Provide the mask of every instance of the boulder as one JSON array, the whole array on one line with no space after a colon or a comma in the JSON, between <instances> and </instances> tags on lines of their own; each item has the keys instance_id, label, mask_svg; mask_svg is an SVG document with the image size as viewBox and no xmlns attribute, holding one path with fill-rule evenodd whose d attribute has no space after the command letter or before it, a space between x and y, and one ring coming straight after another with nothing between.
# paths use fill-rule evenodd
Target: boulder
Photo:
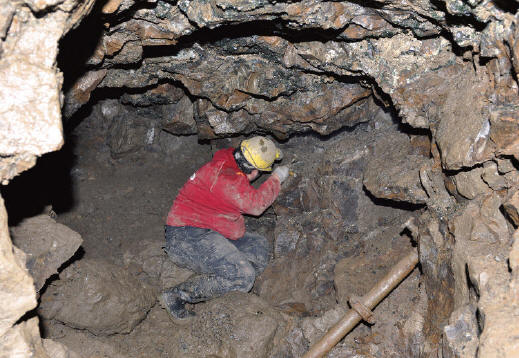
<instances>
[{"instance_id":1,"label":"boulder","mask_svg":"<svg viewBox=\"0 0 519 358\"><path fill-rule=\"evenodd\" d=\"M80 235L66 226L58 223L46 214L26 219L15 227L11 228L11 233L14 244L26 253L26 266L33 278L35 287L38 292L50 276L57 273L60 266L73 256L83 241Z\"/></svg>"},{"instance_id":2,"label":"boulder","mask_svg":"<svg viewBox=\"0 0 519 358\"><path fill-rule=\"evenodd\" d=\"M151 289L146 287L126 271L119 267L104 261L84 259L76 262L65 269L60 275L60 280L54 281L42 296L38 312L46 319L54 319L74 328L85 329L97 335L108 335L116 333L128 333L145 317L148 311L156 301Z\"/></svg>"}]
</instances>

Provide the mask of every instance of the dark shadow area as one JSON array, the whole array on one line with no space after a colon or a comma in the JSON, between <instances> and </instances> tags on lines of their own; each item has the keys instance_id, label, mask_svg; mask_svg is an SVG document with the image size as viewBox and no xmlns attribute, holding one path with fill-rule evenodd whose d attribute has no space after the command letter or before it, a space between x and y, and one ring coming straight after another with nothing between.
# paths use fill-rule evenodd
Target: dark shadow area
<instances>
[{"instance_id":1,"label":"dark shadow area","mask_svg":"<svg viewBox=\"0 0 519 358\"><path fill-rule=\"evenodd\" d=\"M289 139L301 137L305 137L310 138L318 143L319 142L325 142L334 138L344 133L353 133L357 130L366 130L369 125L369 121L366 122L362 122L351 125L346 125L328 134L321 134L312 130L311 128L308 128L306 132L301 131L296 133L290 133L288 137L283 140L276 138L277 141L286 145L286 148L291 148L298 145L289 143ZM267 135L269 134L258 131L257 135Z\"/></svg>"},{"instance_id":2,"label":"dark shadow area","mask_svg":"<svg viewBox=\"0 0 519 358\"><path fill-rule=\"evenodd\" d=\"M468 264L465 264L465 277L467 286L469 290L469 298L471 302L476 302L479 300L479 296L480 296L477 288L473 283L471 280L468 267Z\"/></svg>"},{"instance_id":3,"label":"dark shadow area","mask_svg":"<svg viewBox=\"0 0 519 358\"><path fill-rule=\"evenodd\" d=\"M290 22L281 20L259 20L244 23L223 25L213 29L207 28L199 29L188 35L181 37L175 46L148 46L143 48L143 58L148 58L170 56L175 56L180 50L192 47L192 45L196 43L202 46L207 45L212 45L216 48L222 48L228 54L231 49L226 47L226 43L220 43L229 40L243 39L243 43L239 50L233 50L238 54L256 53L257 49L260 45L250 39L259 36L277 36L285 39L293 43L316 41L324 42L336 39L338 35L342 32L342 29L293 29L288 26ZM245 51L248 47L251 51Z\"/></svg>"},{"instance_id":4,"label":"dark shadow area","mask_svg":"<svg viewBox=\"0 0 519 358\"><path fill-rule=\"evenodd\" d=\"M69 136L78 125L92 114L92 110L95 102L91 101L81 107L70 117L65 120L63 117L63 128L65 136Z\"/></svg>"},{"instance_id":5,"label":"dark shadow area","mask_svg":"<svg viewBox=\"0 0 519 358\"><path fill-rule=\"evenodd\" d=\"M85 251L81 245L72 257L71 257L66 261L58 268L57 273L49 277L45 282L45 283L42 287L39 292L38 292L40 296L44 294L49 285L54 281L58 279L59 279L59 274L65 269L73 263L80 260L84 257L85 253Z\"/></svg>"},{"instance_id":6,"label":"dark shadow area","mask_svg":"<svg viewBox=\"0 0 519 358\"><path fill-rule=\"evenodd\" d=\"M511 0L494 0L493 3L498 7L504 11L508 12L512 14L516 14L519 9L519 3L516 2Z\"/></svg>"},{"instance_id":7,"label":"dark shadow area","mask_svg":"<svg viewBox=\"0 0 519 358\"><path fill-rule=\"evenodd\" d=\"M16 177L6 186L0 187L0 192L5 201L5 206L9 214L8 223L10 227L16 225L25 218L31 217L42 213L46 206L52 205L52 210L58 214L70 210L75 204L72 179L71 174L71 169L75 162L75 157L73 153L74 143L70 138L61 150L43 155L37 162L34 167Z\"/></svg>"},{"instance_id":8,"label":"dark shadow area","mask_svg":"<svg viewBox=\"0 0 519 358\"><path fill-rule=\"evenodd\" d=\"M507 225L510 227L508 228L512 228L515 230L518 228L516 224L515 223L514 218L505 210L504 205L501 205L499 208L500 213L504 216L503 217L507 219Z\"/></svg>"},{"instance_id":9,"label":"dark shadow area","mask_svg":"<svg viewBox=\"0 0 519 358\"><path fill-rule=\"evenodd\" d=\"M416 204L405 202L400 202L387 199L378 198L374 196L363 186L363 190L365 194L375 205L394 208L397 209L409 211L416 211L425 208L427 204Z\"/></svg>"},{"instance_id":10,"label":"dark shadow area","mask_svg":"<svg viewBox=\"0 0 519 358\"><path fill-rule=\"evenodd\" d=\"M63 92L66 93L78 78L85 73L86 62L92 55L103 34L104 30L103 20L100 15L102 8L106 1L98 1L94 6L90 13L81 23L77 28L71 31L64 36L59 44L59 52L57 58L57 63L59 68L64 74Z\"/></svg>"}]
</instances>

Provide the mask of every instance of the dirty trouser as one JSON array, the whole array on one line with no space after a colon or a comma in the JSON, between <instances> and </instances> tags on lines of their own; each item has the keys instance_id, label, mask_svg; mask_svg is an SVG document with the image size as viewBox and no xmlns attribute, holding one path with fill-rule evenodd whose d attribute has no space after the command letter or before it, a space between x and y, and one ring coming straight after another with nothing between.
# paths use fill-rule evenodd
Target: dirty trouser
<instances>
[{"instance_id":1,"label":"dirty trouser","mask_svg":"<svg viewBox=\"0 0 519 358\"><path fill-rule=\"evenodd\" d=\"M252 288L256 275L262 272L268 263L269 255L269 243L263 236L247 233L238 240L230 240L212 230L186 226L181 227L165 226L166 245L165 250L172 261L179 266L195 271L198 275L176 286L181 298L187 302L194 303L220 296L231 291L237 291L248 292Z\"/></svg>"}]
</instances>

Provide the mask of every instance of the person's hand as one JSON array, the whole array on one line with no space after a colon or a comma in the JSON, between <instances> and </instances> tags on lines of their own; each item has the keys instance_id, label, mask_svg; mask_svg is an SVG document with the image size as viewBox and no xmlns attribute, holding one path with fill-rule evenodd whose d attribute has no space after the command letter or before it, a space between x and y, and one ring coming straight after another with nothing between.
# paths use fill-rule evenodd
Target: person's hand
<instances>
[{"instance_id":1,"label":"person's hand","mask_svg":"<svg viewBox=\"0 0 519 358\"><path fill-rule=\"evenodd\" d=\"M279 166L275 168L272 174L272 175L276 175L282 184L288 177L289 175L289 170L288 166Z\"/></svg>"}]
</instances>

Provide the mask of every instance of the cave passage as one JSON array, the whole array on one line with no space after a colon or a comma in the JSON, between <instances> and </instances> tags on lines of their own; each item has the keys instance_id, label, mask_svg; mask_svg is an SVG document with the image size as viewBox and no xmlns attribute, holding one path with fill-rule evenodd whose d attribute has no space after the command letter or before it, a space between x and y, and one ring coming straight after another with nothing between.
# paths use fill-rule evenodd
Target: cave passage
<instances>
[{"instance_id":1,"label":"cave passage","mask_svg":"<svg viewBox=\"0 0 519 358\"><path fill-rule=\"evenodd\" d=\"M0 240L5 278L9 307L0 312L10 339L8 352L31 351L31 356L78 357L299 358L397 263L412 251L418 252L419 264L374 310L375 322L360 322L326 357L512 357L516 355L519 275L519 118L518 77L519 41L517 1L477 1L425 0L411 5L408 1L278 2L221 0L164 1L107 0L11 2L0 10L0 75L0 100L6 103L6 125L1 127L0 188L7 215ZM268 243L268 264L256 277L251 289L227 293L209 300L186 305L196 315L181 323L169 314L162 293L196 277L197 273L174 261L165 251L165 225L169 209L182 186L221 149L239 147L243 140L259 135L270 138L284 154L280 163L291 170L276 200L260 216L245 215L246 231L263 236ZM273 174L265 173L252 183L256 189ZM193 254L200 267L207 256Z\"/></svg>"}]
</instances>

